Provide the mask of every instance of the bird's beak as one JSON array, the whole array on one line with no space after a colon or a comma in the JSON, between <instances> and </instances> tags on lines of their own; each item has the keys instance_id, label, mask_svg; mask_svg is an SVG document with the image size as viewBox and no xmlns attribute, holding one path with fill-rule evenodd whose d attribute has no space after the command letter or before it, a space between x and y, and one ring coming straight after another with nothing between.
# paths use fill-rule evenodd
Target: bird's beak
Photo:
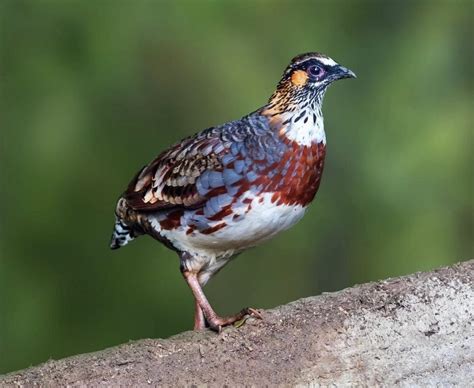
<instances>
[{"instance_id":1,"label":"bird's beak","mask_svg":"<svg viewBox=\"0 0 474 388\"><path fill-rule=\"evenodd\" d=\"M335 79L352 78L357 78L354 72L351 70L342 66L338 65L333 68L333 76Z\"/></svg>"}]
</instances>

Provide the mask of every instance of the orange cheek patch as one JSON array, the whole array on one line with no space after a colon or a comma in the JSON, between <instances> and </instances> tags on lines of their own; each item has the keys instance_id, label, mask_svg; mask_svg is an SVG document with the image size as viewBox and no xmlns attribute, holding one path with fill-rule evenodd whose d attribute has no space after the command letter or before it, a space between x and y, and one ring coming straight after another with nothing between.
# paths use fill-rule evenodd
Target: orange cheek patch
<instances>
[{"instance_id":1,"label":"orange cheek patch","mask_svg":"<svg viewBox=\"0 0 474 388\"><path fill-rule=\"evenodd\" d=\"M308 76L306 72L302 70L298 70L294 72L293 73L291 77L291 82L296 86L300 86L298 87L304 86L307 82Z\"/></svg>"}]
</instances>

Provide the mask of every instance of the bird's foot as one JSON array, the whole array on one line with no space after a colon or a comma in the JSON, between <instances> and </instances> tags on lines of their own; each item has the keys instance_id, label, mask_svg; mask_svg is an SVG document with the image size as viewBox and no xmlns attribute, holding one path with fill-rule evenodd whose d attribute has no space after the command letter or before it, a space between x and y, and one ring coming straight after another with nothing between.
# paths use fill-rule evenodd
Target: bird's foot
<instances>
[{"instance_id":1,"label":"bird's foot","mask_svg":"<svg viewBox=\"0 0 474 388\"><path fill-rule=\"evenodd\" d=\"M223 327L231 325L239 321L244 321L237 326L239 327L245 322L245 318L249 316L259 319L263 319L263 318L259 311L253 308L245 308L235 315L227 317L221 317L217 316L210 317L207 321L209 325L209 328L219 333L220 333Z\"/></svg>"},{"instance_id":2,"label":"bird's foot","mask_svg":"<svg viewBox=\"0 0 474 388\"><path fill-rule=\"evenodd\" d=\"M195 311L194 330L201 330L206 327L206 323L209 328L217 332L221 331L222 327L234 324L235 322L243 320L239 326L245 322L244 318L248 316L252 316L259 319L263 319L258 310L251 308L245 308L235 315L228 317L221 317L216 314L209 303L203 292L196 273L190 272L183 266L181 270L185 279L192 291L195 298Z\"/></svg>"}]
</instances>

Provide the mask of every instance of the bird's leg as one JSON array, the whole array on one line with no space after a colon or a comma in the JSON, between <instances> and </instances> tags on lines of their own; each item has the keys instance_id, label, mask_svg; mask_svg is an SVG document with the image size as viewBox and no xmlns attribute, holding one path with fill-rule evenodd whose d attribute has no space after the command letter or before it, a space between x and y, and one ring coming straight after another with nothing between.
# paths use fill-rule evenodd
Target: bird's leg
<instances>
[{"instance_id":1,"label":"bird's leg","mask_svg":"<svg viewBox=\"0 0 474 388\"><path fill-rule=\"evenodd\" d=\"M245 308L236 315L228 317L219 317L212 308L203 291L199 282L197 274L184 270L183 269L182 273L192 292L195 298L196 306L199 306L210 328L215 331L220 332L222 327L233 324L233 323L242 319L247 315L251 315L260 319L262 318L257 310L250 308ZM195 317L195 328L197 319Z\"/></svg>"},{"instance_id":2,"label":"bird's leg","mask_svg":"<svg viewBox=\"0 0 474 388\"><path fill-rule=\"evenodd\" d=\"M203 312L197 300L195 300L195 309L194 326L194 330L204 330L206 327L206 323Z\"/></svg>"}]
</instances>

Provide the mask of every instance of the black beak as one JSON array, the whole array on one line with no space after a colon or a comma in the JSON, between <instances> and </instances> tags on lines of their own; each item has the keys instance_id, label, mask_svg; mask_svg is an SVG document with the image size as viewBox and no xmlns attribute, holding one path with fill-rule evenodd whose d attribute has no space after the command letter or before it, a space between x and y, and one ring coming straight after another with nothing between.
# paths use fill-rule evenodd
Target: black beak
<instances>
[{"instance_id":1,"label":"black beak","mask_svg":"<svg viewBox=\"0 0 474 388\"><path fill-rule=\"evenodd\" d=\"M357 78L354 72L351 70L342 66L338 65L332 69L332 71L334 79L354 78Z\"/></svg>"}]
</instances>

